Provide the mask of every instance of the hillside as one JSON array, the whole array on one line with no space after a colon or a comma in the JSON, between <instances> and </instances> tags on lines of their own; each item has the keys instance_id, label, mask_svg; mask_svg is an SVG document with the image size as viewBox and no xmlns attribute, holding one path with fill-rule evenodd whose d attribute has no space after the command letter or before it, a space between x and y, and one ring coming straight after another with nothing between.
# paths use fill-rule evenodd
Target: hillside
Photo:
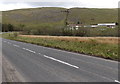
<instances>
[{"instance_id":1,"label":"hillside","mask_svg":"<svg viewBox=\"0 0 120 84\"><path fill-rule=\"evenodd\" d=\"M65 11L66 10L65 8L49 7L45 7L41 8L37 8L23 9L16 10L6 11L3 12L3 23L7 23L18 24L32 24L49 23L56 23L60 24L64 23L65 17L66 17L66 13L61 11ZM68 16L68 22L73 23L75 23L79 21L83 23L84 24L94 24L102 22L117 22L117 9L103 9L87 8L72 8L71 7L70 12Z\"/></svg>"},{"instance_id":2,"label":"hillside","mask_svg":"<svg viewBox=\"0 0 120 84\"><path fill-rule=\"evenodd\" d=\"M2 31L24 31L21 33L26 34L43 35L51 35L76 36L117 36L117 27L114 29L104 28L80 28L76 31L77 30L72 30L72 31L66 27L65 26L66 12L63 12L67 10L68 9L63 8L53 7L45 7L41 8L37 8L21 9L17 10L5 11L3 13L3 22ZM118 19L117 15L118 9L105 9L87 8L71 8L70 10L69 8L69 13L67 22L70 24L77 24L78 22L84 24L82 25L87 25L101 23L118 22L117 19Z\"/></svg>"},{"instance_id":3,"label":"hillside","mask_svg":"<svg viewBox=\"0 0 120 84\"><path fill-rule=\"evenodd\" d=\"M57 23L58 21L58 23L64 20L65 16L65 14L60 11L66 10L62 8L33 8L31 9L22 9L9 11L3 12L3 22L8 23L25 23L23 24L27 23L32 24L47 23L51 23L55 22Z\"/></svg>"}]
</instances>

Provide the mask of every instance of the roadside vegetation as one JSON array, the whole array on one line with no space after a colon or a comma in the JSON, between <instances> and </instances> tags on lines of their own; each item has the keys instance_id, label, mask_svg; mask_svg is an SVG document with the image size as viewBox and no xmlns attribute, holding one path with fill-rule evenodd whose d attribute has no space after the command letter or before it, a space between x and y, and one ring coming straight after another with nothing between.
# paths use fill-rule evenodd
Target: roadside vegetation
<instances>
[{"instance_id":1,"label":"roadside vegetation","mask_svg":"<svg viewBox=\"0 0 120 84\"><path fill-rule=\"evenodd\" d=\"M33 28L35 27L31 28L25 28L27 27L23 24L20 24L18 29L16 29L16 26L12 24L2 24L2 32L10 32L14 31L17 32L21 32L21 34L26 35L44 35L59 36L74 36L89 37L94 37L98 36L96 37L100 36L105 37L103 36L112 37L117 37L118 35L118 26L116 26L116 28L101 27L93 28L83 27L79 27L78 30L72 30L68 27L56 28L60 26L55 26L54 24L48 25L50 24L43 24L45 25L41 24L37 27L39 28Z\"/></svg>"},{"instance_id":2,"label":"roadside vegetation","mask_svg":"<svg viewBox=\"0 0 120 84\"><path fill-rule=\"evenodd\" d=\"M89 55L94 56L105 58L107 59L118 60L118 40L117 36L116 38L110 37L103 37L105 38L99 37L88 37L90 38L86 37L80 38L81 37L76 38L78 37L63 37L57 36L59 37L55 36L51 37L52 36L27 36L19 35L19 33L5 33L7 34L3 34L3 38L14 40L30 43L43 46L49 47L56 48L69 51L73 52L82 53L80 54L85 54ZM105 41L107 42L104 42ZM110 41L112 42L109 42Z\"/></svg>"}]
</instances>

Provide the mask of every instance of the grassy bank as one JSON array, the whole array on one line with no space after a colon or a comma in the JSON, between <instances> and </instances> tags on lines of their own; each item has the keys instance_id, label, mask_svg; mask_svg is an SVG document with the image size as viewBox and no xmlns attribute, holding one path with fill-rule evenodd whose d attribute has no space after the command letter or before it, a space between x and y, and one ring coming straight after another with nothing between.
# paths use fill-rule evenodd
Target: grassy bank
<instances>
[{"instance_id":1,"label":"grassy bank","mask_svg":"<svg viewBox=\"0 0 120 84\"><path fill-rule=\"evenodd\" d=\"M32 37L22 36L18 36L18 35L14 33L12 34L4 34L3 37L7 39L15 40L29 43L40 45L50 47L56 48L69 51L80 53L89 55L94 56L96 56L108 59L117 60L118 60L118 43L108 43L100 42L96 39L92 39L90 38L86 41L81 40L77 41L79 40L75 38L77 40L59 39L55 39L55 37L53 38L37 37ZM106 39L105 37L104 39Z\"/></svg>"}]
</instances>

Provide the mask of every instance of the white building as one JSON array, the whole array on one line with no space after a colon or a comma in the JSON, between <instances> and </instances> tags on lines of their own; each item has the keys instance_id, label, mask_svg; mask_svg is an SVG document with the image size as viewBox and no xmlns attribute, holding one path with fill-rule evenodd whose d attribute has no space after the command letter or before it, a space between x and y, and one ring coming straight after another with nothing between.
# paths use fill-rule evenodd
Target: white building
<instances>
[{"instance_id":1,"label":"white building","mask_svg":"<svg viewBox=\"0 0 120 84\"><path fill-rule=\"evenodd\" d=\"M80 24L70 24L67 26L69 26L71 30L78 30L80 26L81 27L83 26Z\"/></svg>"},{"instance_id":2,"label":"white building","mask_svg":"<svg viewBox=\"0 0 120 84\"><path fill-rule=\"evenodd\" d=\"M84 27L96 28L99 26L97 25L84 25Z\"/></svg>"},{"instance_id":3,"label":"white building","mask_svg":"<svg viewBox=\"0 0 120 84\"><path fill-rule=\"evenodd\" d=\"M97 25L99 26L103 26L111 28L115 28L116 24L117 23L101 23Z\"/></svg>"}]
</instances>

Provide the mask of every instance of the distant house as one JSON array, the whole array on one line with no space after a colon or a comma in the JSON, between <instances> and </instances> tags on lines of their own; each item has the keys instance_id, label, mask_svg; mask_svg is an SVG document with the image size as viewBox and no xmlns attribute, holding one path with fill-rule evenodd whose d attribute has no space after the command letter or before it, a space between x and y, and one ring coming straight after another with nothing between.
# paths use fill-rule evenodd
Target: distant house
<instances>
[{"instance_id":1,"label":"distant house","mask_svg":"<svg viewBox=\"0 0 120 84\"><path fill-rule=\"evenodd\" d=\"M111 28L115 28L116 24L117 23L99 23L98 26L103 26Z\"/></svg>"},{"instance_id":2,"label":"distant house","mask_svg":"<svg viewBox=\"0 0 120 84\"><path fill-rule=\"evenodd\" d=\"M78 30L80 26L81 27L92 28L102 27L115 28L117 24L115 23L101 23L97 24L93 24L89 25L77 24L71 24L67 25L70 29L71 30Z\"/></svg>"},{"instance_id":3,"label":"distant house","mask_svg":"<svg viewBox=\"0 0 120 84\"><path fill-rule=\"evenodd\" d=\"M93 28L102 27L115 28L116 27L116 23L100 23L98 24L94 24L88 25L84 25L84 27L88 27Z\"/></svg>"},{"instance_id":4,"label":"distant house","mask_svg":"<svg viewBox=\"0 0 120 84\"><path fill-rule=\"evenodd\" d=\"M90 27L93 28L97 28L98 26L98 24L91 24Z\"/></svg>"},{"instance_id":5,"label":"distant house","mask_svg":"<svg viewBox=\"0 0 120 84\"><path fill-rule=\"evenodd\" d=\"M94 28L98 27L98 25L84 25L84 27Z\"/></svg>"},{"instance_id":6,"label":"distant house","mask_svg":"<svg viewBox=\"0 0 120 84\"><path fill-rule=\"evenodd\" d=\"M78 30L78 28L84 26L80 24L70 24L67 26L69 26L71 30Z\"/></svg>"}]
</instances>

